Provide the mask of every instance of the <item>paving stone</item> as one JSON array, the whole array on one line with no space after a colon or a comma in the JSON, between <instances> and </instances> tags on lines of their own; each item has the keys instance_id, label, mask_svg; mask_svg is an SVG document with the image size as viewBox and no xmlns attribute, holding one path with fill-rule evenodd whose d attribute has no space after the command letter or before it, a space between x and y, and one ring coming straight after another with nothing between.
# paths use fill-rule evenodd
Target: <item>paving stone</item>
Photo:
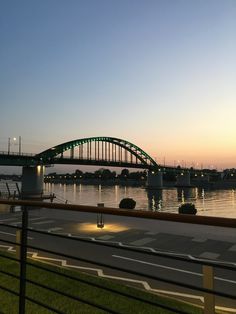
<instances>
[{"instance_id":1,"label":"paving stone","mask_svg":"<svg viewBox=\"0 0 236 314\"><path fill-rule=\"evenodd\" d=\"M199 257L209 259L217 259L218 258L220 254L215 253L211 252L205 252L201 254L200 253Z\"/></svg>"},{"instance_id":2,"label":"paving stone","mask_svg":"<svg viewBox=\"0 0 236 314\"><path fill-rule=\"evenodd\" d=\"M130 229L125 231L119 232L118 232L114 235L115 237L115 241L125 243L129 243L138 239L143 238L145 237L145 233L148 231L142 230L134 229Z\"/></svg>"},{"instance_id":3,"label":"paving stone","mask_svg":"<svg viewBox=\"0 0 236 314\"><path fill-rule=\"evenodd\" d=\"M114 238L114 236L110 235L102 235L104 236L97 237L97 239L102 240L109 240Z\"/></svg>"},{"instance_id":4,"label":"paving stone","mask_svg":"<svg viewBox=\"0 0 236 314\"><path fill-rule=\"evenodd\" d=\"M231 251L227 251L223 253L220 256L220 260L223 261L227 262L231 262L235 264L236 264L236 252Z\"/></svg>"},{"instance_id":5,"label":"paving stone","mask_svg":"<svg viewBox=\"0 0 236 314\"><path fill-rule=\"evenodd\" d=\"M207 238L200 237L196 237L191 240L194 242L206 242L207 240Z\"/></svg>"},{"instance_id":6,"label":"paving stone","mask_svg":"<svg viewBox=\"0 0 236 314\"><path fill-rule=\"evenodd\" d=\"M156 239L154 243L152 243L152 247L159 249L172 251L183 252L183 254L186 250L188 251L193 245L193 244L190 237L183 236L179 236L167 234L160 233L155 237Z\"/></svg>"},{"instance_id":7,"label":"paving stone","mask_svg":"<svg viewBox=\"0 0 236 314\"><path fill-rule=\"evenodd\" d=\"M149 231L149 232L144 233L147 235L158 235L160 233L158 232L154 232Z\"/></svg>"},{"instance_id":8,"label":"paving stone","mask_svg":"<svg viewBox=\"0 0 236 314\"><path fill-rule=\"evenodd\" d=\"M236 253L236 244L232 246L229 248L229 251L235 251Z\"/></svg>"},{"instance_id":9,"label":"paving stone","mask_svg":"<svg viewBox=\"0 0 236 314\"><path fill-rule=\"evenodd\" d=\"M144 238L137 240L129 243L132 245L141 246L154 241L157 239L154 238Z\"/></svg>"}]
</instances>

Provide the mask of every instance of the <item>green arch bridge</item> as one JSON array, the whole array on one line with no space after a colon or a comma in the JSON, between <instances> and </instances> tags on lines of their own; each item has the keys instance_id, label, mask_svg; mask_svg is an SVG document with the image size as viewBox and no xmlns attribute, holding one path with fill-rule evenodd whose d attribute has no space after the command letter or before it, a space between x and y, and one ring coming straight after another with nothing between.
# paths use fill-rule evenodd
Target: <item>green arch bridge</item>
<instances>
[{"instance_id":1,"label":"green arch bridge","mask_svg":"<svg viewBox=\"0 0 236 314\"><path fill-rule=\"evenodd\" d=\"M0 165L15 166L26 166L49 165L56 164L79 165L87 165L120 167L137 168L153 170L163 167L158 165L152 157L139 147L134 144L122 139L111 137L90 137L88 138L77 139L57 145L38 154L22 154L6 152L0 152Z\"/></svg>"}]
</instances>

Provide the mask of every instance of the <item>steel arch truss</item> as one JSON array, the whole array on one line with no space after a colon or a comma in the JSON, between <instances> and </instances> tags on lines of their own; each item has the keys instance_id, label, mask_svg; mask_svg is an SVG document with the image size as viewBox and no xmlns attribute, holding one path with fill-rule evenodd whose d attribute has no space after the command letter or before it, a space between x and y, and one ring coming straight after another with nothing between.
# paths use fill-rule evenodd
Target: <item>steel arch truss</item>
<instances>
[{"instance_id":1,"label":"steel arch truss","mask_svg":"<svg viewBox=\"0 0 236 314\"><path fill-rule=\"evenodd\" d=\"M137 146L125 140L117 138L109 137L92 137L88 138L84 138L71 141L60 144L42 152L35 156L43 163L49 163L47 164L59 163L73 163L73 161L78 160L84 161L83 164L92 164L103 165L110 164L116 166L124 166L124 164L130 165L132 167L138 168L140 165L140 168L152 169L158 167L157 163L150 157L147 153ZM68 151L70 151L70 158L64 158L63 154ZM79 158L75 156L75 149L77 146L79 149ZM83 155L84 149L82 148L86 148L86 155ZM127 159L129 154L129 160Z\"/></svg>"}]
</instances>

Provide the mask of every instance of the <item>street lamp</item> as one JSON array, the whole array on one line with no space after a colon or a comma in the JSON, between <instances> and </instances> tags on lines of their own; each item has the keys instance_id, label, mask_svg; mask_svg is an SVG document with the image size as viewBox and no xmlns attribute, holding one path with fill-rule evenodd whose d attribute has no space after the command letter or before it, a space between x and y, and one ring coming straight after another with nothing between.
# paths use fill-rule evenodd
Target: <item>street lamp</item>
<instances>
[{"instance_id":1,"label":"street lamp","mask_svg":"<svg viewBox=\"0 0 236 314\"><path fill-rule=\"evenodd\" d=\"M9 136L8 141L8 154L10 154L11 146L11 139ZM18 143L19 147L19 155L21 155L21 136L19 136L19 145ZM13 143L17 144L16 143L17 139L16 137L13 137Z\"/></svg>"},{"instance_id":2,"label":"street lamp","mask_svg":"<svg viewBox=\"0 0 236 314\"><path fill-rule=\"evenodd\" d=\"M8 139L8 154L10 154L10 136Z\"/></svg>"}]
</instances>

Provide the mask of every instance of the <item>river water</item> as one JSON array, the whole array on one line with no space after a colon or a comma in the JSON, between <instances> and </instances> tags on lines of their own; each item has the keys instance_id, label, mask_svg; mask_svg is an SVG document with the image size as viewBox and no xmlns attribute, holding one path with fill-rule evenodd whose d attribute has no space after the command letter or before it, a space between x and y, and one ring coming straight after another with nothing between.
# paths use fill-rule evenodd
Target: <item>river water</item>
<instances>
[{"instance_id":1,"label":"river water","mask_svg":"<svg viewBox=\"0 0 236 314\"><path fill-rule=\"evenodd\" d=\"M102 202L107 207L119 207L119 202L126 197L132 197L136 202L136 209L164 212L168 212L177 213L180 205L185 202L190 202L194 203L197 209L197 214L201 215L236 218L236 190L232 189L210 190L206 190L198 188L187 188L183 189L179 188L166 188L162 190L150 190L140 187L111 186L74 184L53 184L45 183L45 193L55 193L58 202L67 202L72 204L95 205Z\"/></svg>"}]
</instances>

